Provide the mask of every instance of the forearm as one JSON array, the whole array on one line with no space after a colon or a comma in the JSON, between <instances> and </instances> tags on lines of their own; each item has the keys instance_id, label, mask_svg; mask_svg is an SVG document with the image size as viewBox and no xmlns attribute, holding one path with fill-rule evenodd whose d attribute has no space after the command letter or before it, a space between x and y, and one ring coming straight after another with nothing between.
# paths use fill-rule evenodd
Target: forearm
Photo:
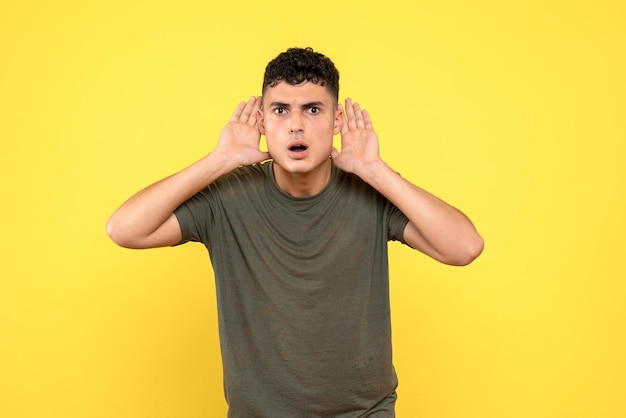
<instances>
[{"instance_id":1,"label":"forearm","mask_svg":"<svg viewBox=\"0 0 626 418\"><path fill-rule=\"evenodd\" d=\"M134 248L141 248L171 244L171 234L150 240L150 236L156 233L173 214L176 208L196 193L236 167L225 155L214 152L181 171L155 183L138 192L123 204L112 214L107 223L107 232L111 239L119 245Z\"/></svg>"},{"instance_id":2,"label":"forearm","mask_svg":"<svg viewBox=\"0 0 626 418\"><path fill-rule=\"evenodd\" d=\"M364 179L388 199L409 218L409 224L405 230L404 237L408 244L443 263L455 265L464 265L469 263L481 253L484 246L482 238L478 233L469 218L460 211L435 196L404 179L394 171L381 160L368 169Z\"/></svg>"},{"instance_id":3,"label":"forearm","mask_svg":"<svg viewBox=\"0 0 626 418\"><path fill-rule=\"evenodd\" d=\"M369 114L350 99L346 99L346 113L347 123L343 123L341 128L342 140L342 148L341 155L335 148L331 154L337 166L345 171L354 173L382 194L409 218L409 222L404 231L403 238L408 244L439 261L447 264L458 265L468 264L482 252L483 241L471 222L464 214L431 194L404 179L394 171L380 158L377 135L374 131Z\"/></svg>"}]
</instances>

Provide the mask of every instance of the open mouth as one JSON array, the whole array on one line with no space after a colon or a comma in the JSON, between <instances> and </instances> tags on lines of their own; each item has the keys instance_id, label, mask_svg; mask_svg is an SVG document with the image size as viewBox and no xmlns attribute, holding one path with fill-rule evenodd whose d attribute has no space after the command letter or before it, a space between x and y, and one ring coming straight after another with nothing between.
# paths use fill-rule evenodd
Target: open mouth
<instances>
[{"instance_id":1,"label":"open mouth","mask_svg":"<svg viewBox=\"0 0 626 418\"><path fill-rule=\"evenodd\" d=\"M307 150L308 148L307 146L302 144L297 144L299 145L294 145L290 147L289 148L290 151L295 152L302 152Z\"/></svg>"},{"instance_id":2,"label":"open mouth","mask_svg":"<svg viewBox=\"0 0 626 418\"><path fill-rule=\"evenodd\" d=\"M289 142L287 149L292 158L300 159L305 157L307 154L308 146L305 140L296 139Z\"/></svg>"}]
</instances>

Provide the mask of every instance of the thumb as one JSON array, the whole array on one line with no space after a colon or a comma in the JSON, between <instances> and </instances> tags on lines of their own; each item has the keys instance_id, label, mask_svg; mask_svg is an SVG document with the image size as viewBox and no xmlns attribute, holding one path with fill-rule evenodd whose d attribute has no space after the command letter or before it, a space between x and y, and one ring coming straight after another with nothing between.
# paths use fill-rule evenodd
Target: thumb
<instances>
[{"instance_id":1,"label":"thumb","mask_svg":"<svg viewBox=\"0 0 626 418\"><path fill-rule=\"evenodd\" d=\"M334 147L333 147L331 151L331 157L333 160L340 156L340 154L338 150Z\"/></svg>"}]
</instances>

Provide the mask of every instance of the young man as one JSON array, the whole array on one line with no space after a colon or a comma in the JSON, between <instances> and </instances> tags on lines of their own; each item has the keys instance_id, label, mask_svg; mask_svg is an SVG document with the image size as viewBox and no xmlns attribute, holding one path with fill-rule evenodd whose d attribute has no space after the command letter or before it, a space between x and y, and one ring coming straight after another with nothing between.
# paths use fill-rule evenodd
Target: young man
<instances>
[{"instance_id":1,"label":"young man","mask_svg":"<svg viewBox=\"0 0 626 418\"><path fill-rule=\"evenodd\" d=\"M367 112L347 98L344 108L338 101L339 75L330 59L310 49L293 48L277 56L266 68L262 98L253 97L239 105L220 135L216 149L195 164L143 190L124 203L110 218L106 229L113 242L128 248L149 248L195 241L204 243L209 250L216 282L225 389L230 417L394 417L397 380L392 363L387 246L389 239L400 241L441 262L453 265L467 265L482 252L483 241L466 215L402 178L379 157L378 139ZM341 153L332 147L333 135L341 133ZM265 135L268 152L259 150L260 135Z\"/></svg>"}]
</instances>

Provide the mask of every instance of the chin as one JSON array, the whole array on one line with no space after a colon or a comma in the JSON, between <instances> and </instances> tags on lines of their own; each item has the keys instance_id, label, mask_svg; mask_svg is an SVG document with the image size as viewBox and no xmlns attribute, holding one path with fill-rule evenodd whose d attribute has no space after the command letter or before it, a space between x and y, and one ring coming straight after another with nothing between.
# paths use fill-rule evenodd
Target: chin
<instances>
[{"instance_id":1,"label":"chin","mask_svg":"<svg viewBox=\"0 0 626 418\"><path fill-rule=\"evenodd\" d=\"M331 164L330 158L318 159L316 160L308 158L298 159L287 158L289 157L281 159L273 158L274 164L284 171L295 174L304 174L311 173L320 169L327 164Z\"/></svg>"}]
</instances>

